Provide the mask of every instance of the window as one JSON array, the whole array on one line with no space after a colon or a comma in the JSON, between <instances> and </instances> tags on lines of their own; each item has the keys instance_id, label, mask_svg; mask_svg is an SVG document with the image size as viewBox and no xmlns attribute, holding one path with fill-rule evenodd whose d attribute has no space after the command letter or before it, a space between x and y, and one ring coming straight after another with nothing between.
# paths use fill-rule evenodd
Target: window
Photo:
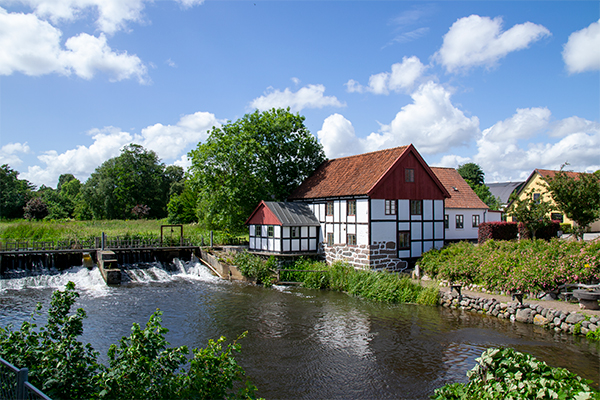
<instances>
[{"instance_id":1,"label":"window","mask_svg":"<svg viewBox=\"0 0 600 400\"><path fill-rule=\"evenodd\" d=\"M462 215L456 215L456 221L455 219L456 229L463 229L464 227L464 216Z\"/></svg>"},{"instance_id":2,"label":"window","mask_svg":"<svg viewBox=\"0 0 600 400\"><path fill-rule=\"evenodd\" d=\"M299 238L300 236L300 227L296 226L292 226L294 227L291 227L291 238Z\"/></svg>"},{"instance_id":3,"label":"window","mask_svg":"<svg viewBox=\"0 0 600 400\"><path fill-rule=\"evenodd\" d=\"M334 205L333 201L328 201L326 207L326 215L329 216L333 216L334 212Z\"/></svg>"},{"instance_id":4,"label":"window","mask_svg":"<svg viewBox=\"0 0 600 400\"><path fill-rule=\"evenodd\" d=\"M535 203L536 204L540 204L540 193L534 193L533 195L533 199Z\"/></svg>"},{"instance_id":5,"label":"window","mask_svg":"<svg viewBox=\"0 0 600 400\"><path fill-rule=\"evenodd\" d=\"M411 200L410 203L410 211L411 215L422 215L422 201L420 200Z\"/></svg>"},{"instance_id":6,"label":"window","mask_svg":"<svg viewBox=\"0 0 600 400\"><path fill-rule=\"evenodd\" d=\"M403 250L410 249L410 231L399 231L398 234L398 250Z\"/></svg>"},{"instance_id":7,"label":"window","mask_svg":"<svg viewBox=\"0 0 600 400\"><path fill-rule=\"evenodd\" d=\"M396 200L385 200L385 214L388 215L396 215Z\"/></svg>"},{"instance_id":8,"label":"window","mask_svg":"<svg viewBox=\"0 0 600 400\"><path fill-rule=\"evenodd\" d=\"M327 233L327 245L332 246L334 243L334 234L332 233Z\"/></svg>"},{"instance_id":9,"label":"window","mask_svg":"<svg viewBox=\"0 0 600 400\"><path fill-rule=\"evenodd\" d=\"M473 215L472 218L472 227L478 227L480 223L480 215Z\"/></svg>"},{"instance_id":10,"label":"window","mask_svg":"<svg viewBox=\"0 0 600 400\"><path fill-rule=\"evenodd\" d=\"M347 214L348 216L352 216L356 215L356 201L354 200L349 200L347 203Z\"/></svg>"},{"instance_id":11,"label":"window","mask_svg":"<svg viewBox=\"0 0 600 400\"><path fill-rule=\"evenodd\" d=\"M268 226L267 231L267 236L271 238L274 237L274 226Z\"/></svg>"},{"instance_id":12,"label":"window","mask_svg":"<svg viewBox=\"0 0 600 400\"><path fill-rule=\"evenodd\" d=\"M261 233L262 227L261 225L255 225L255 235L253 236L257 237L261 237Z\"/></svg>"},{"instance_id":13,"label":"window","mask_svg":"<svg viewBox=\"0 0 600 400\"><path fill-rule=\"evenodd\" d=\"M562 223L564 222L564 218L562 214L558 213L551 213L551 220L560 221L558 222Z\"/></svg>"},{"instance_id":14,"label":"window","mask_svg":"<svg viewBox=\"0 0 600 400\"><path fill-rule=\"evenodd\" d=\"M350 245L356 245L356 235L354 234L347 234L347 244Z\"/></svg>"},{"instance_id":15,"label":"window","mask_svg":"<svg viewBox=\"0 0 600 400\"><path fill-rule=\"evenodd\" d=\"M445 214L444 219L444 225L445 229L449 229L449 215L447 214Z\"/></svg>"},{"instance_id":16,"label":"window","mask_svg":"<svg viewBox=\"0 0 600 400\"><path fill-rule=\"evenodd\" d=\"M405 182L414 182L415 177L414 174L414 169L410 168L406 168L405 171Z\"/></svg>"}]
</instances>

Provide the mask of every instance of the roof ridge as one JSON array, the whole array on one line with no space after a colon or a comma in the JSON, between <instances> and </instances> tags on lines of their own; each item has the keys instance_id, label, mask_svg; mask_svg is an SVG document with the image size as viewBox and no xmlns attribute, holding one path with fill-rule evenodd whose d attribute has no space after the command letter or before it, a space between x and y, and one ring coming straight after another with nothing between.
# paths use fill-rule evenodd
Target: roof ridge
<instances>
[{"instance_id":1,"label":"roof ridge","mask_svg":"<svg viewBox=\"0 0 600 400\"><path fill-rule=\"evenodd\" d=\"M347 156L335 158L327 160L328 161L340 160L357 157L360 157L386 151L395 150L402 148L406 148L410 145L402 145L404 146L399 146L383 149L373 151L365 153L358 154Z\"/></svg>"}]
</instances>

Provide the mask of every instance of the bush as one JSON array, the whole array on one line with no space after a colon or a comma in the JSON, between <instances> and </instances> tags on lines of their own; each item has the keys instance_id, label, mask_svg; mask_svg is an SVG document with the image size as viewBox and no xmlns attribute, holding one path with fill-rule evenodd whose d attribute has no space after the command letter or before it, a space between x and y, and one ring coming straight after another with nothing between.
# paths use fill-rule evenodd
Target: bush
<instances>
[{"instance_id":1,"label":"bush","mask_svg":"<svg viewBox=\"0 0 600 400\"><path fill-rule=\"evenodd\" d=\"M244 277L256 280L256 283L261 283L267 287L271 287L275 279L273 276L274 271L277 267L277 260L272 256L267 260L252 254L246 251L235 254L234 262L235 264Z\"/></svg>"},{"instance_id":2,"label":"bush","mask_svg":"<svg viewBox=\"0 0 600 400\"><path fill-rule=\"evenodd\" d=\"M463 399L533 399L537 398L554 399L600 399L600 393L590 386L591 381L587 381L563 368L554 368L528 354L521 353L510 348L487 349L480 358L476 359L477 365L467 373L470 381L466 384L455 383L446 385L436 390L431 398L438 400Z\"/></svg>"},{"instance_id":3,"label":"bush","mask_svg":"<svg viewBox=\"0 0 600 400\"><path fill-rule=\"evenodd\" d=\"M424 254L418 263L422 271L433 278L444 279L454 282L466 284L477 284L494 291L519 291L536 293L552 291L566 283L578 283L587 284L600 282L600 239L590 242L563 241L555 238L549 241L539 240L502 241L489 240L477 246L465 242L449 245L440 250L432 250Z\"/></svg>"},{"instance_id":4,"label":"bush","mask_svg":"<svg viewBox=\"0 0 600 400\"><path fill-rule=\"evenodd\" d=\"M513 222L484 222L479 225L478 236L478 242L481 243L491 239L498 240L512 240L517 239L517 223Z\"/></svg>"}]
</instances>

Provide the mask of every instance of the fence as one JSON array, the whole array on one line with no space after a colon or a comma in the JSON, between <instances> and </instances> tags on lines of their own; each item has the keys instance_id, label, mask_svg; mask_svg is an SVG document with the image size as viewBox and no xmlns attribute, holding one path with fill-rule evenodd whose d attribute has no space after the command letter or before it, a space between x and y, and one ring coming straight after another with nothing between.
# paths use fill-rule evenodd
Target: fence
<instances>
[{"instance_id":1,"label":"fence","mask_svg":"<svg viewBox=\"0 0 600 400\"><path fill-rule=\"evenodd\" d=\"M19 369L0 357L0 399L13 400L35 400L39 399L46 400L52 400L28 381L28 368L23 368Z\"/></svg>"}]
</instances>

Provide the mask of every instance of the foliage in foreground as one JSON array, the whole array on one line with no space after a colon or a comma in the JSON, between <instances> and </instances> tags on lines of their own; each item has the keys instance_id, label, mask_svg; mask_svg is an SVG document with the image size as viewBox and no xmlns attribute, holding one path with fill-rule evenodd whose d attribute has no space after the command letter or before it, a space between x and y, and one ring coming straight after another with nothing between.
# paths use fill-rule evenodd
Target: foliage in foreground
<instances>
[{"instance_id":1,"label":"foliage in foreground","mask_svg":"<svg viewBox=\"0 0 600 400\"><path fill-rule=\"evenodd\" d=\"M239 387L245 373L233 357L233 353L241 351L237 340L223 349L224 336L215 341L210 340L206 349L193 349L191 361L187 357L189 353L187 346L170 348L164 336L169 330L161 326L160 311L153 313L144 330L134 322L130 337L123 337L117 345L112 344L108 352L109 366L97 364L98 353L88 344L84 345L76 339L82 334L85 311L79 307L74 315L68 315L79 294L74 289L74 283L68 282L65 291L54 291L46 325L36 329L35 316L40 314L41 305L39 303L32 318L33 322L24 321L19 330L13 330L11 326L0 328L0 356L16 366L29 368L29 381L53 399L163 399L167 398L210 399L254 398L256 388L247 382L245 387Z\"/></svg>"},{"instance_id":2,"label":"foliage in foreground","mask_svg":"<svg viewBox=\"0 0 600 400\"><path fill-rule=\"evenodd\" d=\"M467 373L470 381L466 384L456 383L446 385L436 390L431 398L438 400L467 399L512 399L516 400L541 398L548 399L600 399L600 393L590 386L591 381L587 381L563 368L554 368L528 354L518 352L510 348L492 349L485 350L480 358L476 359L477 365Z\"/></svg>"},{"instance_id":3,"label":"foliage in foreground","mask_svg":"<svg viewBox=\"0 0 600 400\"><path fill-rule=\"evenodd\" d=\"M588 284L600 281L600 239L590 242L565 241L553 238L550 242L541 240L499 241L489 240L478 246L465 242L450 245L438 250L432 250L424 254L419 262L420 269L430 277L468 284L477 284L494 291L517 291L529 292L552 291L564 283L577 283Z\"/></svg>"}]
</instances>

